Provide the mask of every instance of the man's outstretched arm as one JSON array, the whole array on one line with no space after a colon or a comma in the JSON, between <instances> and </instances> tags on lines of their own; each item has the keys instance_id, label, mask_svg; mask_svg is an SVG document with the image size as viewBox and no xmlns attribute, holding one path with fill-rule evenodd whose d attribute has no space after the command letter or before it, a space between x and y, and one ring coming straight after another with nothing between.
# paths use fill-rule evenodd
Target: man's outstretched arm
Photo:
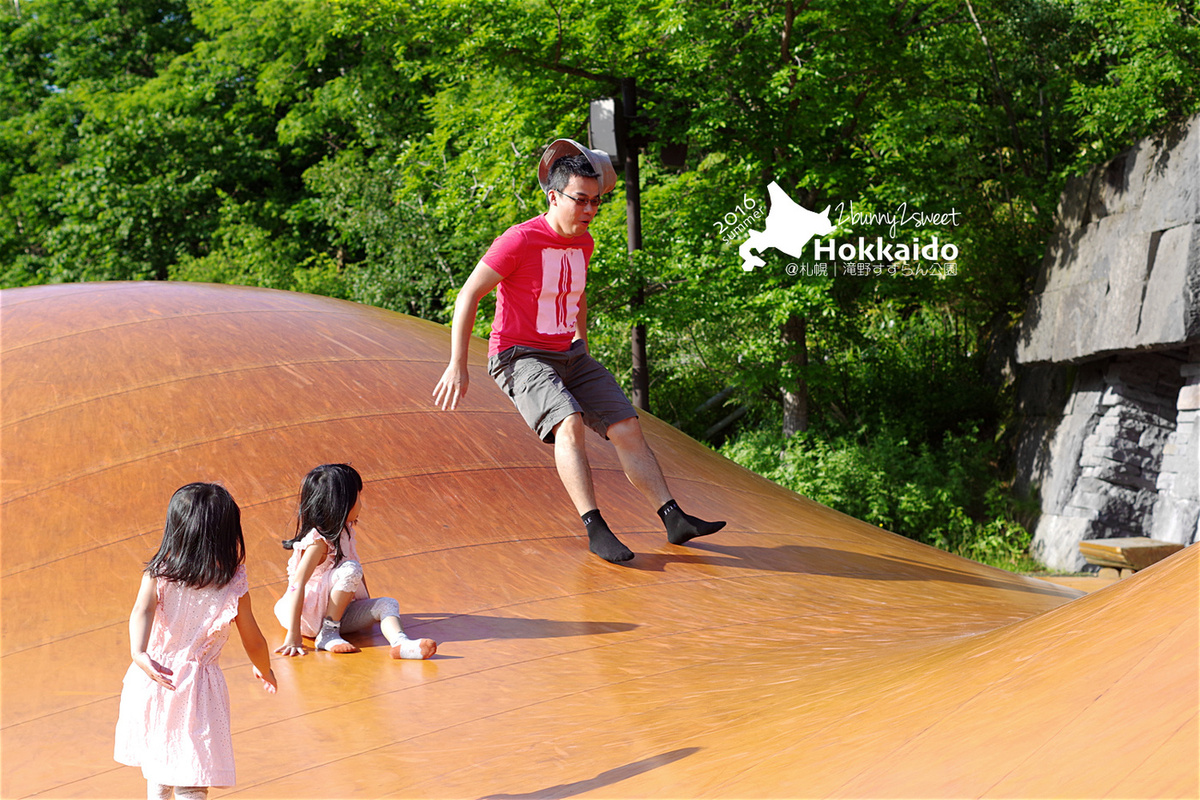
<instances>
[{"instance_id":1,"label":"man's outstretched arm","mask_svg":"<svg viewBox=\"0 0 1200 800\"><path fill-rule=\"evenodd\" d=\"M455 303L451 334L451 354L449 364L434 388L433 395L434 403L444 409L454 410L459 400L466 395L469 384L467 361L470 339L477 313L480 300L497 286L502 276L481 261L475 268L461 289Z\"/></svg>"}]
</instances>

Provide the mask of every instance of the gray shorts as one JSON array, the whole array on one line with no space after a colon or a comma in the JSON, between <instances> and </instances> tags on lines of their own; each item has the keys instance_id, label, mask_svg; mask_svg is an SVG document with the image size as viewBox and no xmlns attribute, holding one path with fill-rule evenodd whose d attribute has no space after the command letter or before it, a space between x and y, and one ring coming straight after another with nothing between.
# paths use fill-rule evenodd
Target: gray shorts
<instances>
[{"instance_id":1,"label":"gray shorts","mask_svg":"<svg viewBox=\"0 0 1200 800\"><path fill-rule=\"evenodd\" d=\"M576 340L566 352L555 352L515 345L490 358L488 364L489 372L503 391L510 397L526 422L545 443L554 442L553 428L572 414L580 413L585 424L607 439L607 429L613 424L637 416L636 411L610 372L588 354L583 340Z\"/></svg>"}]
</instances>

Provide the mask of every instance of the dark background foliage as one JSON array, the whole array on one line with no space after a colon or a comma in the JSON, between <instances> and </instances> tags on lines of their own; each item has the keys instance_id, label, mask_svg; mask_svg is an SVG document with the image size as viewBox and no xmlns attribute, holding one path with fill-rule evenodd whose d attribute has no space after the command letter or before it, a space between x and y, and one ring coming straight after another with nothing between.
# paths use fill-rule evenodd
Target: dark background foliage
<instances>
[{"instance_id":1,"label":"dark background foliage","mask_svg":"<svg viewBox=\"0 0 1200 800\"><path fill-rule=\"evenodd\" d=\"M591 347L628 383L631 328L641 325L649 347L650 411L789 487L890 529L993 563L1018 564L1028 540L1018 503L1006 493L1006 378L985 368L1023 309L1066 178L1191 115L1200 107L1200 27L1196 2L1093 0L866 0L856 3L738 0L687 3L487 0L4 0L0 10L0 279L5 287L62 281L166 279L232 282L328 294L445 322L457 288L495 234L544 208L534 175L541 148L558 136L586 141L589 100L620 96L622 80L636 80L639 104L630 132L640 143L643 249L627 253L623 180L593 227L598 243L589 289ZM952 268L918 274L913 260L876 261L866 272L768 250L754 272L741 270L742 222L762 230L772 180L805 209L831 207L838 241L941 239L959 250ZM933 225L872 223L868 216L901 210L954 216ZM685 146L685 164L659 157Z\"/></svg>"}]
</instances>

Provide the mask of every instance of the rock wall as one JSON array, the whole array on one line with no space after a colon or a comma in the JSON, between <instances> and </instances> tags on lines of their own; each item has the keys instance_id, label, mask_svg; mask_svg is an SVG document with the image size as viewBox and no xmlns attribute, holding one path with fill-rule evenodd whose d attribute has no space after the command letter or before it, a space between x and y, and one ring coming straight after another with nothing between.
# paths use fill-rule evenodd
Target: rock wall
<instances>
[{"instance_id":1,"label":"rock wall","mask_svg":"<svg viewBox=\"0 0 1200 800\"><path fill-rule=\"evenodd\" d=\"M1168 436L1156 486L1157 498L1149 533L1152 537L1167 541L1191 544L1200 540L1200 348L1192 348L1189 362L1181 366L1181 375L1184 381L1177 398L1175 430Z\"/></svg>"},{"instance_id":2,"label":"rock wall","mask_svg":"<svg viewBox=\"0 0 1200 800\"><path fill-rule=\"evenodd\" d=\"M1077 549L1080 540L1140 535L1187 544L1197 541L1200 511L1200 115L1178 131L1142 142L1117 158L1068 184L1059 205L1059 224L1047 251L1035 292L1022 323L1017 347L1019 408L1025 421L1018 450L1018 488L1040 498L1041 513L1034 535L1034 556L1051 568L1077 570L1085 565Z\"/></svg>"},{"instance_id":3,"label":"rock wall","mask_svg":"<svg viewBox=\"0 0 1200 800\"><path fill-rule=\"evenodd\" d=\"M1108 354L1152 348L1169 348L1200 339L1200 115L1186 127L1157 139L1145 140L1108 163L1068 182L1060 201L1057 224L1022 324L1017 362L1078 362Z\"/></svg>"}]
</instances>

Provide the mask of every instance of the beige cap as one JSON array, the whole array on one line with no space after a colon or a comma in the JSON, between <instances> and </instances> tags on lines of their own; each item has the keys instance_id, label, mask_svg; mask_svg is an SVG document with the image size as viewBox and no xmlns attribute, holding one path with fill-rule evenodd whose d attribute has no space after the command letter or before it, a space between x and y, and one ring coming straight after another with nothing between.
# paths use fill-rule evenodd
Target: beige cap
<instances>
[{"instance_id":1,"label":"beige cap","mask_svg":"<svg viewBox=\"0 0 1200 800\"><path fill-rule=\"evenodd\" d=\"M598 177L601 195L612 191L616 182L616 173L609 155L603 151L590 149L571 139L558 139L551 143L543 154L538 166L538 178L543 191L548 191L549 173L554 162L561 157L582 154L586 156Z\"/></svg>"}]
</instances>

